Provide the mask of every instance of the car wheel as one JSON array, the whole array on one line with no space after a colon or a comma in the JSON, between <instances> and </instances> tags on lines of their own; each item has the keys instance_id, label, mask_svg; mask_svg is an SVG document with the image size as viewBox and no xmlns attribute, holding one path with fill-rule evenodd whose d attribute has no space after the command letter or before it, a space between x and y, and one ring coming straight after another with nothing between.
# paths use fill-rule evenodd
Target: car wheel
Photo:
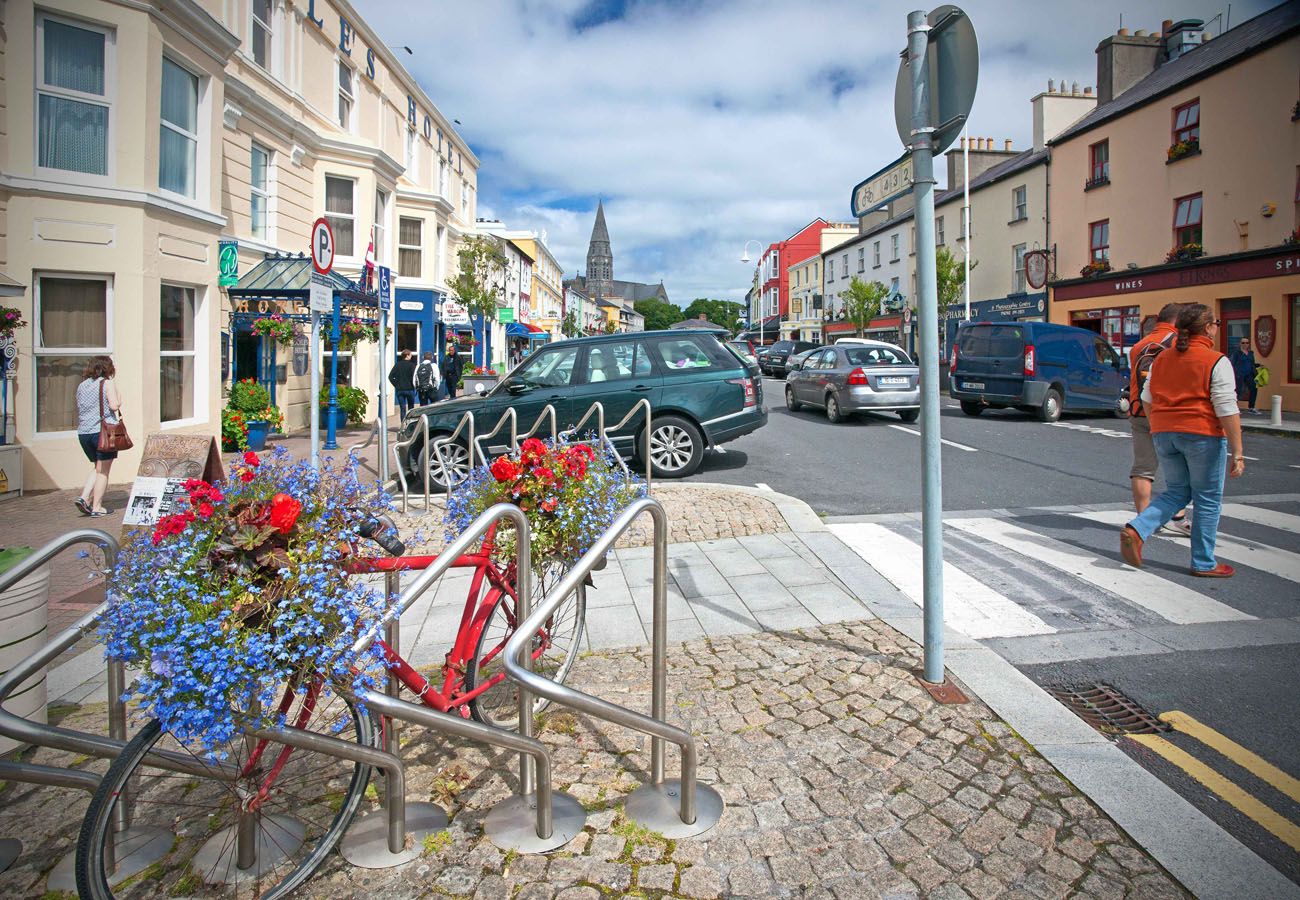
<instances>
[{"instance_id":1,"label":"car wheel","mask_svg":"<svg viewBox=\"0 0 1300 900\"><path fill-rule=\"evenodd\" d=\"M906 410L900 410L898 414L901 420L906 423L913 423L917 421L919 414L919 410L915 409L910 409Z\"/></svg>"},{"instance_id":2,"label":"car wheel","mask_svg":"<svg viewBox=\"0 0 1300 900\"><path fill-rule=\"evenodd\" d=\"M1038 411L1038 418L1045 423L1052 423L1059 420L1062 410L1062 400L1060 392L1054 388L1049 388Z\"/></svg>"},{"instance_id":3,"label":"car wheel","mask_svg":"<svg viewBox=\"0 0 1300 900\"><path fill-rule=\"evenodd\" d=\"M984 411L984 406L976 401L962 400L960 404L963 413L969 416L978 416Z\"/></svg>"},{"instance_id":4,"label":"car wheel","mask_svg":"<svg viewBox=\"0 0 1300 900\"><path fill-rule=\"evenodd\" d=\"M704 441L698 428L688 420L675 416L655 417L651 427L649 452L653 477L664 478L682 478L690 475L698 469L703 459Z\"/></svg>"},{"instance_id":5,"label":"car wheel","mask_svg":"<svg viewBox=\"0 0 1300 900\"><path fill-rule=\"evenodd\" d=\"M787 384L785 391L785 399L787 408L792 412L797 411L802 408L802 404L795 399L793 388Z\"/></svg>"},{"instance_id":6,"label":"car wheel","mask_svg":"<svg viewBox=\"0 0 1300 900\"><path fill-rule=\"evenodd\" d=\"M839 423L845 420L839 404L833 393L828 393L826 399L826 415L829 422L834 423Z\"/></svg>"},{"instance_id":7,"label":"car wheel","mask_svg":"<svg viewBox=\"0 0 1300 900\"><path fill-rule=\"evenodd\" d=\"M431 491L439 493L447 493L449 484L453 487L463 481L469 474L469 456L467 446L456 441L442 447L440 452L433 455L432 466L429 470L429 482ZM415 470L411 473L412 479L408 486L408 490L413 493L423 491L423 472L425 467L430 465L427 448L421 448Z\"/></svg>"}]
</instances>

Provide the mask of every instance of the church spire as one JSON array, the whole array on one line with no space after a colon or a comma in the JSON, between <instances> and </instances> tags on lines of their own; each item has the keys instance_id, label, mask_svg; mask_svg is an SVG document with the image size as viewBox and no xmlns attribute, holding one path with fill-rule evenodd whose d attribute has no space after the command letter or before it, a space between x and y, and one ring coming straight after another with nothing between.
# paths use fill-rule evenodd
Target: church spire
<instances>
[{"instance_id":1,"label":"church spire","mask_svg":"<svg viewBox=\"0 0 1300 900\"><path fill-rule=\"evenodd\" d=\"M586 281L588 292L593 296L610 296L612 292L613 270L613 256L603 209L603 201L599 201L587 256Z\"/></svg>"}]
</instances>

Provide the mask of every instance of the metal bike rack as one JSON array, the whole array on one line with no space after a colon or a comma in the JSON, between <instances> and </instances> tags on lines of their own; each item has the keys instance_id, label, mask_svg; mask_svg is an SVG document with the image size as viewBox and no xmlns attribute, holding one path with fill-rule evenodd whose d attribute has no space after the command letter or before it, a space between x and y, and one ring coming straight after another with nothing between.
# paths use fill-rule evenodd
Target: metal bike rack
<instances>
[{"instance_id":1,"label":"metal bike rack","mask_svg":"<svg viewBox=\"0 0 1300 900\"><path fill-rule=\"evenodd\" d=\"M456 440L464 430L467 434L466 445L468 457L467 462L467 468L472 469L474 465L475 431L475 418L473 412L466 412L451 434L441 438L434 439L432 446L432 453L438 457L438 463L445 477L445 482L449 491L452 486L442 449ZM426 509L428 502L427 484L429 467L432 456L426 453L425 479L426 483ZM425 447L429 447L427 432L427 418L425 424Z\"/></svg>"},{"instance_id":2,"label":"metal bike rack","mask_svg":"<svg viewBox=\"0 0 1300 900\"><path fill-rule=\"evenodd\" d=\"M504 662L507 674L520 685L522 722L524 688L558 703L651 736L651 783L630 794L623 807L628 818L671 839L690 837L709 831L720 819L724 806L721 796L710 787L696 783L697 751L693 735L666 723L667 568L667 518L662 506L649 496L630 504L547 596L518 626L505 647ZM576 690L533 673L528 666L529 640L567 597L581 587L587 575L602 561L620 536L646 511L654 521L652 692L651 717ZM670 741L681 747L681 779L664 780L664 741Z\"/></svg>"},{"instance_id":3,"label":"metal bike rack","mask_svg":"<svg viewBox=\"0 0 1300 900\"><path fill-rule=\"evenodd\" d=\"M549 750L532 735L531 703L523 686L519 688L521 708L528 706L529 714L521 717L517 734L368 690L357 691L357 701L389 718L416 723L434 730L520 753L520 793L492 808L484 828L497 846L524 852L543 852L563 846L584 828L586 812L574 797L553 791ZM514 504L497 504L485 511L404 590L396 603L387 608L379 623L386 628L399 617L496 523L506 518L516 527L516 599L519 618L527 618L531 585L531 556L527 515ZM387 811L389 847L400 846L405 839L404 803L391 796ZM353 647L356 653L364 652L375 639L373 633L361 636Z\"/></svg>"},{"instance_id":4,"label":"metal bike rack","mask_svg":"<svg viewBox=\"0 0 1300 900\"><path fill-rule=\"evenodd\" d=\"M643 461L645 465L645 481L648 495L652 489L652 464L650 456L650 441L652 418L652 409L649 400L643 397L639 399L624 417L612 429L603 430L603 410L602 414L602 430L599 436L614 450L613 442L608 437L608 432L615 432L621 429L634 418L637 412L644 406L646 421L644 432ZM629 471L615 448L615 456L626 471Z\"/></svg>"},{"instance_id":5,"label":"metal bike rack","mask_svg":"<svg viewBox=\"0 0 1300 900\"><path fill-rule=\"evenodd\" d=\"M402 450L411 446L415 440L415 433L405 441L395 442L392 449L394 457L395 467L402 493L402 510L405 514L408 510L408 500L409 488L406 478L405 468L402 464L400 455ZM429 508L430 500L428 454L426 449L426 463L423 474L425 507L426 512ZM423 442L422 447L429 448L428 422L427 417L421 415L420 419Z\"/></svg>"},{"instance_id":6,"label":"metal bike rack","mask_svg":"<svg viewBox=\"0 0 1300 900\"><path fill-rule=\"evenodd\" d=\"M517 445L516 437L517 433L517 413L514 407L509 407L491 432L475 437L475 447L480 459L486 464L488 455L484 450L483 443L500 432L508 420L510 424L510 444L513 450Z\"/></svg>"}]
</instances>

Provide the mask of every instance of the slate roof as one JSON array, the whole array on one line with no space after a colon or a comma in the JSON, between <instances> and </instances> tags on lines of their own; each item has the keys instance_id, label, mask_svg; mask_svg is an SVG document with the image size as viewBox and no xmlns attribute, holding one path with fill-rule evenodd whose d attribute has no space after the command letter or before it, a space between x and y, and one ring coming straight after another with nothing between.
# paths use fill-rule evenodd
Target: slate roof
<instances>
[{"instance_id":1,"label":"slate roof","mask_svg":"<svg viewBox=\"0 0 1300 900\"><path fill-rule=\"evenodd\" d=\"M1201 79L1246 57L1262 50L1300 29L1300 0L1288 0L1280 5L1257 16L1164 64L1108 103L1101 105L1049 142L1050 146L1058 144L1178 89L1188 83Z\"/></svg>"},{"instance_id":2,"label":"slate roof","mask_svg":"<svg viewBox=\"0 0 1300 900\"><path fill-rule=\"evenodd\" d=\"M1047 160L1050 151L1046 149L1038 151L1028 149L1003 161L981 173L970 181L970 190L975 191L1036 165ZM934 201L936 206L962 195L964 190L959 186L936 194Z\"/></svg>"}]
</instances>

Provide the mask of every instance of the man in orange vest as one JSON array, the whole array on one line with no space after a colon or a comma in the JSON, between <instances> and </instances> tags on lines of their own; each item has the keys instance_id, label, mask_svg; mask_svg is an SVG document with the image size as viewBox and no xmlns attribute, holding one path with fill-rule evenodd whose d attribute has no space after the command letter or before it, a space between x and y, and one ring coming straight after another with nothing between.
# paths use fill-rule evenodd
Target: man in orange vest
<instances>
[{"instance_id":1,"label":"man in orange vest","mask_svg":"<svg viewBox=\"0 0 1300 900\"><path fill-rule=\"evenodd\" d=\"M1136 510L1139 514L1150 504L1153 483L1158 467L1158 459L1151 434L1150 424L1140 398L1154 358L1174 342L1176 335L1175 322L1183 304L1168 303L1159 311L1154 329L1130 349L1130 368L1129 413L1132 436L1133 464L1130 473L1130 484ZM1184 510L1180 510L1164 527L1173 533L1186 536L1190 534L1191 527Z\"/></svg>"}]
</instances>

